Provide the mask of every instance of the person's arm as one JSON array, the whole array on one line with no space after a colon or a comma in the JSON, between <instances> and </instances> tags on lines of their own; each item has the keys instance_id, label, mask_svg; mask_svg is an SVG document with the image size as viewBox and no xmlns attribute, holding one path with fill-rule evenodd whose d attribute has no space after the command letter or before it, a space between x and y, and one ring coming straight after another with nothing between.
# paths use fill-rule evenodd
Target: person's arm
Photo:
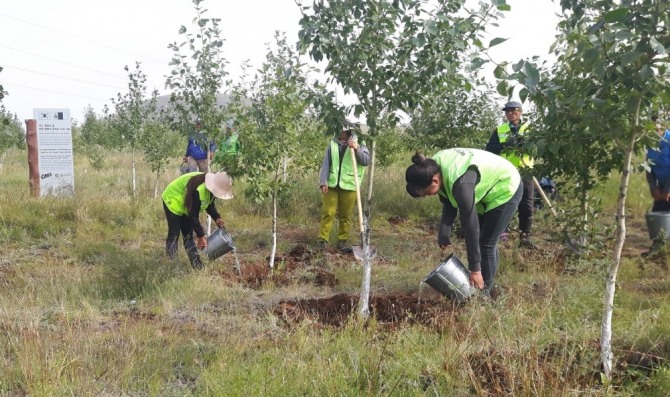
<instances>
[{"instance_id":1,"label":"person's arm","mask_svg":"<svg viewBox=\"0 0 670 397\"><path fill-rule=\"evenodd\" d=\"M470 271L475 272L481 271L481 255L479 243L479 239L480 233L478 216L475 205L474 198L475 187L479 180L479 174L475 169L470 169L459 178L453 186L452 193L458 205L458 209L460 213L460 219L465 238L465 243L467 251L468 264Z\"/></svg>"},{"instance_id":2,"label":"person's arm","mask_svg":"<svg viewBox=\"0 0 670 397\"><path fill-rule=\"evenodd\" d=\"M442 249L450 245L451 245L450 237L453 225L457 212L457 208L453 207L447 197L439 196L442 206L442 214L438 231L438 244Z\"/></svg>"},{"instance_id":3,"label":"person's arm","mask_svg":"<svg viewBox=\"0 0 670 397\"><path fill-rule=\"evenodd\" d=\"M190 210L188 214L190 220L193 226L193 230L198 238L204 237L204 231L199 219L199 215L201 206L201 201L197 190L194 190L192 194L192 205Z\"/></svg>"},{"instance_id":4,"label":"person's arm","mask_svg":"<svg viewBox=\"0 0 670 397\"><path fill-rule=\"evenodd\" d=\"M221 217L216 208L215 203L213 200L208 207L207 206L206 211L211 218L216 221L221 218ZM217 224L218 226L218 221Z\"/></svg>"},{"instance_id":5,"label":"person's arm","mask_svg":"<svg viewBox=\"0 0 670 397\"><path fill-rule=\"evenodd\" d=\"M496 154L500 155L503 149L503 145L500 142L497 130L498 129L494 130L488 142L485 147L485 150L493 153Z\"/></svg>"},{"instance_id":6,"label":"person's arm","mask_svg":"<svg viewBox=\"0 0 670 397\"><path fill-rule=\"evenodd\" d=\"M353 147L355 151L356 160L358 165L366 166L369 165L370 160L370 156L368 148L362 143L360 145L358 142L358 138L355 136L350 140L349 147Z\"/></svg>"},{"instance_id":7,"label":"person's arm","mask_svg":"<svg viewBox=\"0 0 670 397\"><path fill-rule=\"evenodd\" d=\"M327 186L327 182L330 170L330 158L331 152L330 154L331 149L330 142L325 152L325 153L320 170L319 177L319 187Z\"/></svg>"}]
</instances>

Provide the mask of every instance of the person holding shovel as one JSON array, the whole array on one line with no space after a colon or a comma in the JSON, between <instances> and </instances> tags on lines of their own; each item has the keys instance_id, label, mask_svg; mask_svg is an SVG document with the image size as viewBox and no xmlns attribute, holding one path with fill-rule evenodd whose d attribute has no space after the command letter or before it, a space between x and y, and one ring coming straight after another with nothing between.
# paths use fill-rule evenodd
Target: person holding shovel
<instances>
[{"instance_id":1,"label":"person holding shovel","mask_svg":"<svg viewBox=\"0 0 670 397\"><path fill-rule=\"evenodd\" d=\"M192 172L183 175L170 182L162 194L163 206L168 226L168 232L166 240L166 252L169 259L174 260L177 255L177 246L180 232L181 232L184 246L191 266L196 269L201 269L203 265L197 250L207 248L207 239L199 219L200 212L206 211L215 222L217 226L223 228L225 224L215 207L214 199L219 198L225 200L233 198L231 180L225 172L213 173ZM197 237L195 243L193 237L194 231Z\"/></svg>"},{"instance_id":2,"label":"person holding shovel","mask_svg":"<svg viewBox=\"0 0 670 397\"><path fill-rule=\"evenodd\" d=\"M339 135L330 140L324 156L319 175L319 186L323 197L319 235L319 246L324 249L329 246L329 238L335 217L337 216L339 227L337 238L337 249L349 253L354 252L348 243L352 218L357 195L354 168L354 162L351 156L355 153L356 168L359 180L358 184L363 180L365 168L369 163L370 157L367 147L358 143L357 138L350 127L345 127Z\"/></svg>"},{"instance_id":3,"label":"person holding shovel","mask_svg":"<svg viewBox=\"0 0 670 397\"><path fill-rule=\"evenodd\" d=\"M529 156L520 154L518 149L524 144L529 124L522 121L522 104L513 100L505 104L503 108L507 122L500 125L494 130L484 150L497 154L510 161L521 173L523 177L523 195L518 208L520 236L519 244L521 248L533 249L537 248L531 240L531 235L534 211L535 182L531 173L534 161Z\"/></svg>"},{"instance_id":4,"label":"person holding shovel","mask_svg":"<svg viewBox=\"0 0 670 397\"><path fill-rule=\"evenodd\" d=\"M504 158L482 150L466 148L453 148L440 151L431 158L427 158L418 152L412 157L412 165L406 169L406 191L414 198L438 195L442 203L442 214L438 235L438 244L444 250L451 245L450 235L456 215L460 212L460 220L464 233L471 285L489 294L493 286L498 267L498 241L516 210L523 193L521 177L515 166Z\"/></svg>"}]
</instances>

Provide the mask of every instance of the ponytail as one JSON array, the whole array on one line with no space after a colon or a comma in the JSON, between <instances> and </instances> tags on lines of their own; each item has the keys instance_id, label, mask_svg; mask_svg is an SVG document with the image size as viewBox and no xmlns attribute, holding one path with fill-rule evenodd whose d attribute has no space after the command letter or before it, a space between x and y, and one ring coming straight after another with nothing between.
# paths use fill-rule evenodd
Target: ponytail
<instances>
[{"instance_id":1,"label":"ponytail","mask_svg":"<svg viewBox=\"0 0 670 397\"><path fill-rule=\"evenodd\" d=\"M412 157L411 160L413 164L407 168L405 176L406 182L406 191L414 198L422 197L424 189L428 187L432 182L435 175L441 173L440 165L433 159L429 158L417 151Z\"/></svg>"}]
</instances>

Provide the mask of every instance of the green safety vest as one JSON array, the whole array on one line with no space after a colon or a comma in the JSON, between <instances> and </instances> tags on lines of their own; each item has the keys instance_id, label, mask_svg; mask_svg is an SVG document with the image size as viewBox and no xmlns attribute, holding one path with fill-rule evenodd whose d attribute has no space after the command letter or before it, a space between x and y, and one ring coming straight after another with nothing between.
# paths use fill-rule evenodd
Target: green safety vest
<instances>
[{"instance_id":1,"label":"green safety vest","mask_svg":"<svg viewBox=\"0 0 670 397\"><path fill-rule=\"evenodd\" d=\"M475 186L474 202L478 214L483 214L509 201L518 190L521 179L520 174L510 162L492 153L477 149L461 148L441 150L432 157L441 167L443 189L438 192L441 196L446 197L454 208L459 208L452 192L454 183L472 166L476 168L481 179Z\"/></svg>"},{"instance_id":2,"label":"green safety vest","mask_svg":"<svg viewBox=\"0 0 670 397\"><path fill-rule=\"evenodd\" d=\"M162 198L169 210L174 214L184 216L189 214L185 206L185 200L186 186L191 177L201 174L201 172L191 172L183 175L172 181L165 189L162 194ZM213 202L215 198L207 188L203 182L197 189L201 203L200 212L202 212Z\"/></svg>"},{"instance_id":3,"label":"green safety vest","mask_svg":"<svg viewBox=\"0 0 670 397\"><path fill-rule=\"evenodd\" d=\"M353 167L352 168L351 148L346 149L341 163L340 165L339 144L331 139L330 144L331 164L327 183L329 188L334 188L338 186L342 189L352 191L356 190ZM364 177L365 167L360 165L357 162L357 168L359 183L360 184Z\"/></svg>"},{"instance_id":4,"label":"green safety vest","mask_svg":"<svg viewBox=\"0 0 670 397\"><path fill-rule=\"evenodd\" d=\"M518 168L523 167L533 168L533 159L526 155L524 155L520 158L513 150L503 149L500 155L505 158ZM498 125L497 129L498 137L501 144L507 141L508 136L510 135L511 129L508 123ZM518 135L520 136L524 136L526 131L529 127L528 123L524 123L519 126Z\"/></svg>"}]
</instances>

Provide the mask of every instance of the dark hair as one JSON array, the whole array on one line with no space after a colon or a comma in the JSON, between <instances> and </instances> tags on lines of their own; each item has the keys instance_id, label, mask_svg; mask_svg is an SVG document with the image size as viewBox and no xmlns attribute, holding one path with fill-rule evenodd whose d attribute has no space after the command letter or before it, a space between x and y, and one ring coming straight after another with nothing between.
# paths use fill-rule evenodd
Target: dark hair
<instances>
[{"instance_id":1,"label":"dark hair","mask_svg":"<svg viewBox=\"0 0 670 397\"><path fill-rule=\"evenodd\" d=\"M413 164L407 168L405 176L406 182L406 190L413 198L423 197L423 190L431 184L434 176L442 172L438 163L434 160L426 157L418 151L412 156L411 160Z\"/></svg>"},{"instance_id":2,"label":"dark hair","mask_svg":"<svg viewBox=\"0 0 670 397\"><path fill-rule=\"evenodd\" d=\"M205 182L205 173L201 173L190 178L186 185L185 194L185 199L184 203L188 213L191 211L192 204L192 200L193 192L197 190L198 186L199 186Z\"/></svg>"}]
</instances>

